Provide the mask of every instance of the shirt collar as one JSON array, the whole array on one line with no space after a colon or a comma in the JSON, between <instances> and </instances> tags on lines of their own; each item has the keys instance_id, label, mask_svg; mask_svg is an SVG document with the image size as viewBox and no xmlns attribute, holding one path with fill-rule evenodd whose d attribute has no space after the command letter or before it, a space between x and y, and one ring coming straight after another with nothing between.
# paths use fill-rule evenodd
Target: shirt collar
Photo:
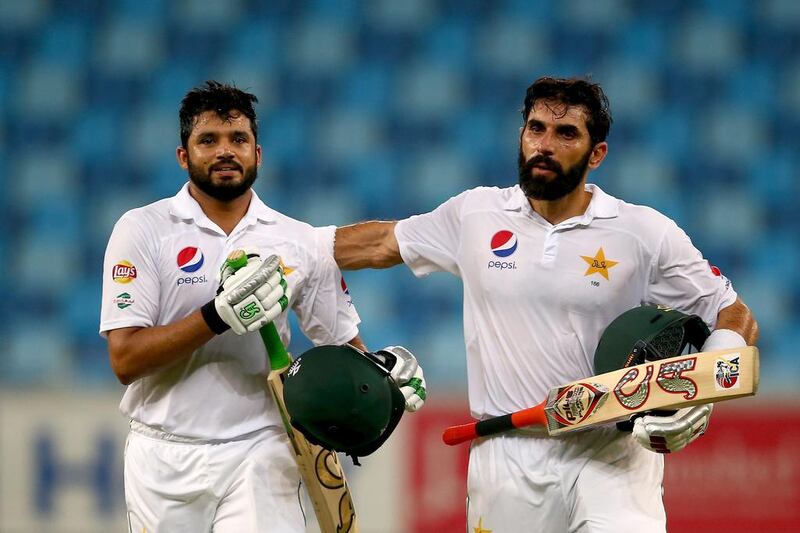
<instances>
[{"instance_id":1,"label":"shirt collar","mask_svg":"<svg viewBox=\"0 0 800 533\"><path fill-rule=\"evenodd\" d=\"M192 220L200 226L218 229L216 224L211 221L203 211L198 202L193 198L189 192L189 182L186 182L176 195L170 199L169 210L171 215L175 216L183 220ZM247 225L251 225L257 221L269 224L276 222L276 217L274 211L267 206L253 189L250 204L243 220Z\"/></svg>"},{"instance_id":2,"label":"shirt collar","mask_svg":"<svg viewBox=\"0 0 800 533\"><path fill-rule=\"evenodd\" d=\"M592 198L586 212L578 219L582 222L587 223L596 218L615 218L619 213L619 200L606 193L598 186L594 184L585 184L585 190L592 193ZM529 202L519 185L515 185L512 189L512 194L505 203L503 209L520 212L533 212Z\"/></svg>"}]
</instances>

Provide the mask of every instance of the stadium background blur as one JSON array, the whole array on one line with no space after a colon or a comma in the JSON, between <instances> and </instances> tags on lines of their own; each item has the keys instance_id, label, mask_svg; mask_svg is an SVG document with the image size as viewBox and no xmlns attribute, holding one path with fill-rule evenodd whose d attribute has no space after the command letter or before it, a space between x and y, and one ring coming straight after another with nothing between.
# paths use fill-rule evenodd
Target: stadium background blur
<instances>
[{"instance_id":1,"label":"stadium background blur","mask_svg":"<svg viewBox=\"0 0 800 533\"><path fill-rule=\"evenodd\" d=\"M108 364L105 343L98 335L102 254L113 224L124 211L174 194L187 178L175 162L174 149L179 143L177 109L184 92L210 78L230 82L259 96L260 139L265 155L256 189L269 206L316 225L345 224L372 218L399 218L428 210L470 186L515 184L520 108L526 87L539 75L590 75L607 90L614 117L608 159L589 179L617 197L655 207L679 222L708 259L726 273L761 325L762 396L749 407L752 421L783 416L777 441L739 442L741 455L719 465L722 471L800 440L796 388L800 374L800 294L798 228L800 97L800 3L793 0L583 0L577 1L273 0L3 0L0 4L0 158L3 162L0 249L5 267L0 286L0 533L123 530L118 472L125 424L115 410L121 391ZM432 412L418 423L431 427L430 450L447 416L465 417L465 367L458 281L439 274L418 282L404 267L388 271L351 273L346 276L363 322L362 335L371 347L403 342L421 356L430 388ZM410 519L412 506L400 510L373 494L361 510L373 532L421 531L449 512L456 517L435 527L440 531L462 531L463 481L456 474L428 519ZM404 465L424 479L426 462L414 455L408 416L394 449L380 451L374 467L354 473L356 486L395 489L398 482L374 481ZM764 486L800 480L800 466L788 456L775 455L775 475ZM716 425L742 435L753 431L728 409ZM292 349L299 354L309 343L296 335ZM728 499L742 496L724 477ZM739 473L742 488L754 474ZM458 452L443 448L440 461Z\"/></svg>"}]
</instances>

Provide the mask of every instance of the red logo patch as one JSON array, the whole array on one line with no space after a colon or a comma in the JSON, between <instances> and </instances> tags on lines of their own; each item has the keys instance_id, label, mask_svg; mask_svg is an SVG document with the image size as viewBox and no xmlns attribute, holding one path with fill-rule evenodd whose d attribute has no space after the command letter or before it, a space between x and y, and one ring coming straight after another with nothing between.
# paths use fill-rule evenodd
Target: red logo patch
<instances>
[{"instance_id":1,"label":"red logo patch","mask_svg":"<svg viewBox=\"0 0 800 533\"><path fill-rule=\"evenodd\" d=\"M135 266L130 262L126 260L123 260L113 266L111 274L113 281L124 284L132 282L137 276L137 271Z\"/></svg>"}]
</instances>

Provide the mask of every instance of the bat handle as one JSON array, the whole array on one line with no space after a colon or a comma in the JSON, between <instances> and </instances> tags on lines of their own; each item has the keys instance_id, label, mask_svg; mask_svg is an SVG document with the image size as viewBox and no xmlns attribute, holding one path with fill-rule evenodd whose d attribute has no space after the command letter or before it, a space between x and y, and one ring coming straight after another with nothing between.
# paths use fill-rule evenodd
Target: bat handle
<instances>
[{"instance_id":1,"label":"bat handle","mask_svg":"<svg viewBox=\"0 0 800 533\"><path fill-rule=\"evenodd\" d=\"M547 427L547 421L544 409L546 402L511 414L494 417L484 420L447 428L443 434L443 441L448 445L455 445L470 441L480 436L486 436L523 427L536 425Z\"/></svg>"},{"instance_id":2,"label":"bat handle","mask_svg":"<svg viewBox=\"0 0 800 533\"><path fill-rule=\"evenodd\" d=\"M470 423L446 428L442 437L445 444L452 446L467 442L479 436L476 430L477 421Z\"/></svg>"},{"instance_id":3,"label":"bat handle","mask_svg":"<svg viewBox=\"0 0 800 533\"><path fill-rule=\"evenodd\" d=\"M269 357L270 366L272 370L279 370L288 366L291 362L291 358L281 340L276 327L272 321L259 329L260 333Z\"/></svg>"},{"instance_id":4,"label":"bat handle","mask_svg":"<svg viewBox=\"0 0 800 533\"><path fill-rule=\"evenodd\" d=\"M259 330L269 357L271 370L279 370L289 366L291 362L291 358L285 347L273 322L270 322ZM227 256L225 265L235 271L247 265L248 258L244 250L238 249L233 251Z\"/></svg>"}]
</instances>

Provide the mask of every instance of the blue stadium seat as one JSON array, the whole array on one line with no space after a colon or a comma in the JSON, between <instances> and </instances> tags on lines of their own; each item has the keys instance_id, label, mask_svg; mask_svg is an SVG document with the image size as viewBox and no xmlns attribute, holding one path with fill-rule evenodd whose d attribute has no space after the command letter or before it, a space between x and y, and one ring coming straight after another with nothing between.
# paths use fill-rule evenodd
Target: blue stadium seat
<instances>
[{"instance_id":1,"label":"blue stadium seat","mask_svg":"<svg viewBox=\"0 0 800 533\"><path fill-rule=\"evenodd\" d=\"M110 21L98 32L97 43L94 48L97 64L103 74L113 77L125 78L144 75L159 65L163 59L166 51L158 18L154 23L137 19L118 18Z\"/></svg>"},{"instance_id":2,"label":"blue stadium seat","mask_svg":"<svg viewBox=\"0 0 800 533\"><path fill-rule=\"evenodd\" d=\"M42 38L38 45L37 55L42 62L55 64L81 71L91 55L91 33L87 28L85 22L77 18L65 18L54 19L42 33Z\"/></svg>"}]
</instances>

